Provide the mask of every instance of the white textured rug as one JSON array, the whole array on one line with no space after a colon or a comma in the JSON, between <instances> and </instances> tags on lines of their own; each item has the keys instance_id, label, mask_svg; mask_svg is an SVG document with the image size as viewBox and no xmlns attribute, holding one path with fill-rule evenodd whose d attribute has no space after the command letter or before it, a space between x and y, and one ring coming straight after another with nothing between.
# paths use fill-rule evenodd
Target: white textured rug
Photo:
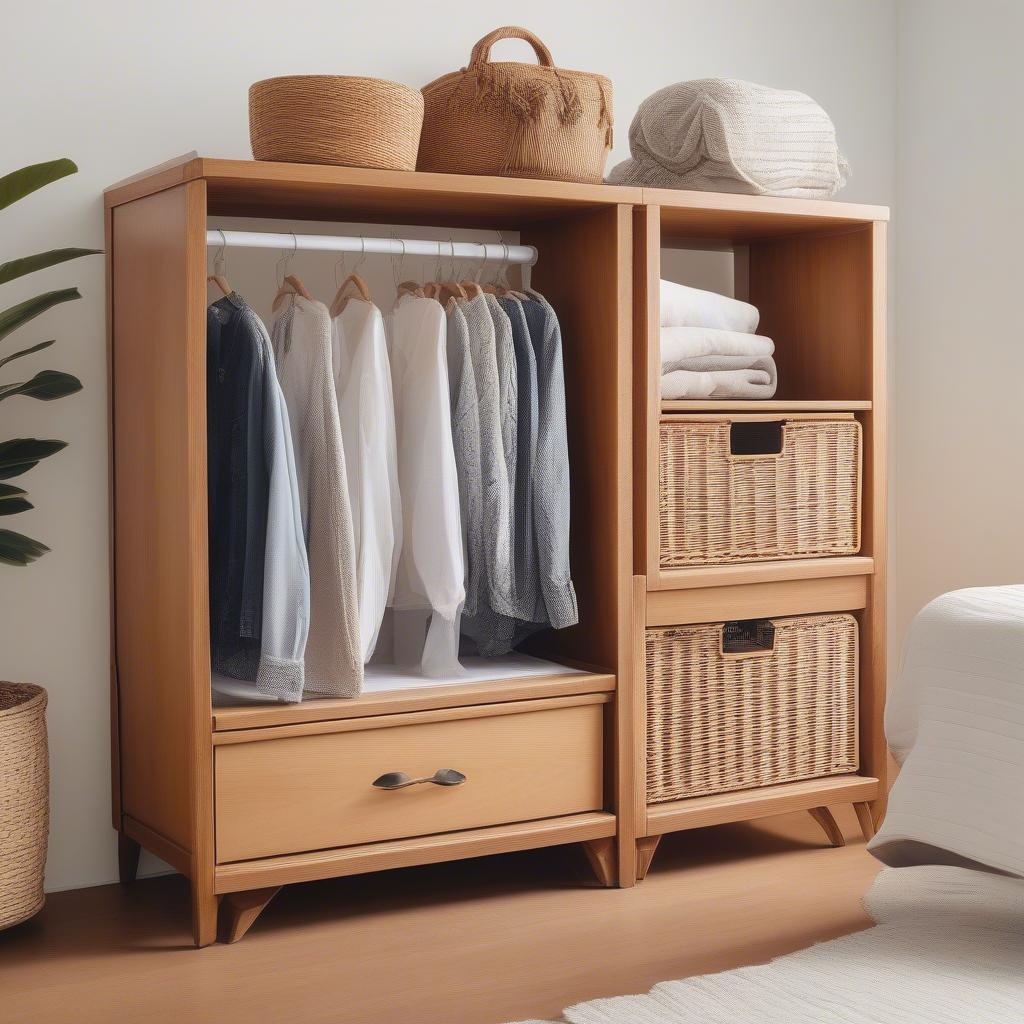
<instances>
[{"instance_id":1,"label":"white textured rug","mask_svg":"<svg viewBox=\"0 0 1024 1024\"><path fill-rule=\"evenodd\" d=\"M956 867L921 866L884 870L863 901L876 927L773 960L766 965L658 984L647 994L597 1000L567 1008L562 1020L574 1024L993 1024L1024 1023L1024 880Z\"/></svg>"}]
</instances>

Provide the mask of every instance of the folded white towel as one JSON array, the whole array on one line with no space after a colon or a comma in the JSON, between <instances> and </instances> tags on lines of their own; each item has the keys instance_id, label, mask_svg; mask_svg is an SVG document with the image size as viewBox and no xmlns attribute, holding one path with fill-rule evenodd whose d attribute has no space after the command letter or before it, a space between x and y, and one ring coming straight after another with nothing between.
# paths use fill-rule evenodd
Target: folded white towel
<instances>
[{"instance_id":1,"label":"folded white towel","mask_svg":"<svg viewBox=\"0 0 1024 1024\"><path fill-rule=\"evenodd\" d=\"M698 327L661 327L661 365L663 373L682 368L681 361L700 357L717 356L744 356L747 368L756 360L773 356L774 344L771 339L763 336L721 329Z\"/></svg>"},{"instance_id":2,"label":"folded white towel","mask_svg":"<svg viewBox=\"0 0 1024 1024\"><path fill-rule=\"evenodd\" d=\"M749 303L714 292L699 289L662 279L660 285L661 327L704 327L735 331L751 334L756 331L759 320L759 310Z\"/></svg>"},{"instance_id":3,"label":"folded white towel","mask_svg":"<svg viewBox=\"0 0 1024 1024\"><path fill-rule=\"evenodd\" d=\"M769 357L754 361L749 368L735 369L724 369L704 371L676 369L663 374L661 381L661 398L671 400L696 399L769 399L774 396L777 385L777 374L774 360Z\"/></svg>"}]
</instances>

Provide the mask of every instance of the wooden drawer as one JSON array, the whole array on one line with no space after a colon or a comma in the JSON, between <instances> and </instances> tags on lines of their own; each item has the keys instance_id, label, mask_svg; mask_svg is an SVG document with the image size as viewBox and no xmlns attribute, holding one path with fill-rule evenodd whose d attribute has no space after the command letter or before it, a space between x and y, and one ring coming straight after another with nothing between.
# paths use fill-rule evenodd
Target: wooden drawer
<instances>
[{"instance_id":1,"label":"wooden drawer","mask_svg":"<svg viewBox=\"0 0 1024 1024\"><path fill-rule=\"evenodd\" d=\"M599 810L603 805L603 706L609 695L597 694L573 698L504 704L267 730L256 740L248 733L220 734L215 752L216 823L217 861L222 863ZM414 778L430 776L439 768L453 768L465 775L467 781L455 786L423 784L395 790L380 790L371 784L382 774L401 771Z\"/></svg>"}]
</instances>

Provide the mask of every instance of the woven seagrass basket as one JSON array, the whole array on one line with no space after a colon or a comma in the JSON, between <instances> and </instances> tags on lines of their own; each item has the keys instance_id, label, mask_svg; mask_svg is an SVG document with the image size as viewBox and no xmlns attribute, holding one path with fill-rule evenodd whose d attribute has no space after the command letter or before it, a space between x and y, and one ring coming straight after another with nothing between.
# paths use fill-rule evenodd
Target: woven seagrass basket
<instances>
[{"instance_id":1,"label":"woven seagrass basket","mask_svg":"<svg viewBox=\"0 0 1024 1024\"><path fill-rule=\"evenodd\" d=\"M730 420L692 420L682 417L663 423L660 430L660 561L663 568L854 554L860 550L862 450L861 424L851 418L828 417L749 424ZM734 426L754 431L753 444L735 443ZM774 428L776 446L757 442Z\"/></svg>"},{"instance_id":2,"label":"woven seagrass basket","mask_svg":"<svg viewBox=\"0 0 1024 1024\"><path fill-rule=\"evenodd\" d=\"M647 703L647 788L652 803L855 772L858 767L857 745L858 635L856 619L846 613L772 620L650 628L646 634Z\"/></svg>"},{"instance_id":3,"label":"woven seagrass basket","mask_svg":"<svg viewBox=\"0 0 1024 1024\"><path fill-rule=\"evenodd\" d=\"M250 138L254 157L258 160L308 163L399 170L415 170L423 116L423 97L419 92L402 84L379 79L342 76L304 75L272 78L254 83L249 90Z\"/></svg>"},{"instance_id":4,"label":"woven seagrass basket","mask_svg":"<svg viewBox=\"0 0 1024 1024\"><path fill-rule=\"evenodd\" d=\"M42 908L44 902L43 883L49 824L48 754L45 714L47 699L46 691L38 686L0 682L0 930L29 919Z\"/></svg>"},{"instance_id":5,"label":"woven seagrass basket","mask_svg":"<svg viewBox=\"0 0 1024 1024\"><path fill-rule=\"evenodd\" d=\"M493 30L474 46L468 66L431 82L422 89L425 102L423 129L417 166L419 170L467 174L508 176L593 183L600 183L612 141L612 85L605 76L555 67L550 50L531 31L514 25ZM490 49L497 40L519 38L531 43L540 63L490 62Z\"/></svg>"}]
</instances>

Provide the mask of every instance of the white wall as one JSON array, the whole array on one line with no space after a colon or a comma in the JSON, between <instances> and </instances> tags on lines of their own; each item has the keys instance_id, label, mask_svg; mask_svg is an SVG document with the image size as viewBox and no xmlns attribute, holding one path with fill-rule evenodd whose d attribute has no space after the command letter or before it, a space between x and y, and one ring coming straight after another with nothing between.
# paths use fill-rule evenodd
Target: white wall
<instances>
[{"instance_id":1,"label":"white wall","mask_svg":"<svg viewBox=\"0 0 1024 1024\"><path fill-rule=\"evenodd\" d=\"M111 0L81 4L38 0L6 5L4 58L0 65L2 170L67 154L79 162L81 173L0 214L0 260L62 245L102 245L101 190L115 180L192 148L211 156L248 157L246 90L255 79L289 72L329 72L390 77L416 86L466 63L473 41L510 17L538 31L562 66L605 72L613 81L618 122L615 160L627 155L627 127L640 99L666 84L687 78L730 76L807 91L832 114L854 173L843 198L888 204L894 195L895 7L886 0L664 0L595 3L576 0L463 5L455 18L410 2L346 3L335 0L309 0L296 8L266 0L183 0L163 6ZM2 291L4 305L28 296L34 289L78 282L84 301L53 311L22 335L25 341L57 336L60 345L31 366L63 368L82 377L85 393L49 406L18 399L0 404L0 434L66 438L73 445L24 478L38 507L15 523L50 544L54 551L28 570L0 569L0 677L37 681L49 688L53 814L48 886L51 890L110 881L117 874L109 817L106 445L102 262L98 259L46 272ZM524 52L513 44L501 47L502 56Z\"/></svg>"},{"instance_id":2,"label":"white wall","mask_svg":"<svg viewBox=\"0 0 1024 1024\"><path fill-rule=\"evenodd\" d=\"M1020 109L1024 98L1019 42L1024 34L1024 6L1014 0L983 0L966 7L952 0L906 0L900 9L898 186L896 207L898 304L895 346L895 584L891 617L893 642L898 643L913 615L930 599L952 588L1024 581L1024 401L1024 333L1016 306L1021 297L1020 231L1024 223L1024 196L1019 178L1024 156Z\"/></svg>"}]
</instances>

